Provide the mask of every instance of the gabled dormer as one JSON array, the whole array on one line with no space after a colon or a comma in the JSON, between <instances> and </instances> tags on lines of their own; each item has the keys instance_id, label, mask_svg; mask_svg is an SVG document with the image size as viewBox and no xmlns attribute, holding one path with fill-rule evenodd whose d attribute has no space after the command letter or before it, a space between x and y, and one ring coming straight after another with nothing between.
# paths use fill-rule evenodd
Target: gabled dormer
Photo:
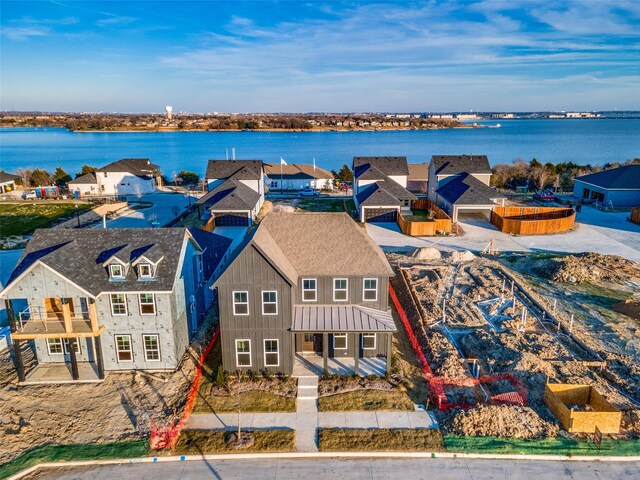
<instances>
[{"instance_id":1,"label":"gabled dormer","mask_svg":"<svg viewBox=\"0 0 640 480\"><path fill-rule=\"evenodd\" d=\"M110 280L114 281L118 281L125 280L128 272L128 263L123 261L115 256L113 256L103 264L107 270Z\"/></svg>"},{"instance_id":2,"label":"gabled dormer","mask_svg":"<svg viewBox=\"0 0 640 480\"><path fill-rule=\"evenodd\" d=\"M146 281L155 280L158 266L164 257L160 251L159 247L154 244L147 247L143 247L142 249L138 249L132 252L135 257L132 263L138 280L141 281Z\"/></svg>"}]
</instances>

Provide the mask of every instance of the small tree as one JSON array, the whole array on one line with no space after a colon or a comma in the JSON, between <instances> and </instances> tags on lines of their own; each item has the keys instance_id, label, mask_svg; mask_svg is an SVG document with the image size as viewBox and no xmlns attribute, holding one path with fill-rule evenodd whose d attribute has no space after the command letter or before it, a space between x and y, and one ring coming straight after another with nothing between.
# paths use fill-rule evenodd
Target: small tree
<instances>
[{"instance_id":1,"label":"small tree","mask_svg":"<svg viewBox=\"0 0 640 480\"><path fill-rule=\"evenodd\" d=\"M63 187L66 183L72 180L70 175L63 169L59 166L60 167L57 167L53 175L53 180L55 184L59 187Z\"/></svg>"},{"instance_id":2,"label":"small tree","mask_svg":"<svg viewBox=\"0 0 640 480\"><path fill-rule=\"evenodd\" d=\"M182 184L187 185L197 185L199 181L199 176L197 173L184 170L180 170L177 176L181 181Z\"/></svg>"},{"instance_id":3,"label":"small tree","mask_svg":"<svg viewBox=\"0 0 640 480\"><path fill-rule=\"evenodd\" d=\"M349 167L345 164L343 166L338 173L337 176L338 179L343 182L353 182L354 176L353 178L353 173Z\"/></svg>"},{"instance_id":4,"label":"small tree","mask_svg":"<svg viewBox=\"0 0 640 480\"><path fill-rule=\"evenodd\" d=\"M47 171L36 168L31 173L31 186L43 186L51 184L51 175Z\"/></svg>"},{"instance_id":5,"label":"small tree","mask_svg":"<svg viewBox=\"0 0 640 480\"><path fill-rule=\"evenodd\" d=\"M80 177L80 176L92 173L98 170L98 168L84 164L80 172L76 174L76 178Z\"/></svg>"}]
</instances>

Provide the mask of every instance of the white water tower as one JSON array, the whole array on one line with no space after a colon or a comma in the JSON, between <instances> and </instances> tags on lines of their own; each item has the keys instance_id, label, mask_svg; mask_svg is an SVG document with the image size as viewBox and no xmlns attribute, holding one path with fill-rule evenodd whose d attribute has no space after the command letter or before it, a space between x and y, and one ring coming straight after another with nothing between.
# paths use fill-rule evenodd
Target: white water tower
<instances>
[{"instance_id":1,"label":"white water tower","mask_svg":"<svg viewBox=\"0 0 640 480\"><path fill-rule=\"evenodd\" d=\"M172 115L173 107L171 106L166 106L165 108L168 120L170 120L172 119Z\"/></svg>"}]
</instances>

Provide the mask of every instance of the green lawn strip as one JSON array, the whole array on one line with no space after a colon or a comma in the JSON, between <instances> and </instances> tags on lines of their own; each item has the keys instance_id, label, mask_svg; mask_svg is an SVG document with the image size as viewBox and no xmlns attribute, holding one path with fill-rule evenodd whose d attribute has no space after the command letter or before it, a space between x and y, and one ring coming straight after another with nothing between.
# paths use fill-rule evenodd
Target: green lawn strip
<instances>
[{"instance_id":1,"label":"green lawn strip","mask_svg":"<svg viewBox=\"0 0 640 480\"><path fill-rule=\"evenodd\" d=\"M322 412L331 411L368 411L372 410L383 411L414 411L414 405L406 393L396 390L389 391L369 389L360 390L321 397L318 400L318 410Z\"/></svg>"},{"instance_id":2,"label":"green lawn strip","mask_svg":"<svg viewBox=\"0 0 640 480\"><path fill-rule=\"evenodd\" d=\"M239 449L231 449L227 448L226 441L227 435L233 434L233 431L209 430L211 431L197 431L187 430L182 432L178 442L174 450L175 454L183 454L187 455L198 454L231 453L262 452L289 452L295 450L295 431L290 429L275 429L271 430L252 430L251 432L254 436L255 442L251 447ZM250 430L243 430L244 433Z\"/></svg>"},{"instance_id":3,"label":"green lawn strip","mask_svg":"<svg viewBox=\"0 0 640 480\"><path fill-rule=\"evenodd\" d=\"M296 408L296 399L258 390L242 392L239 400L238 395L222 396L214 396L209 393L211 384L207 386L203 380L193 411L193 413L238 413L238 400L240 401L240 409L242 413L251 412L295 412Z\"/></svg>"},{"instance_id":4,"label":"green lawn strip","mask_svg":"<svg viewBox=\"0 0 640 480\"><path fill-rule=\"evenodd\" d=\"M149 455L149 444L147 440L125 442L61 445L46 445L32 449L7 463L0 465L0 480L33 466L40 463L97 459L122 458L137 458Z\"/></svg>"},{"instance_id":5,"label":"green lawn strip","mask_svg":"<svg viewBox=\"0 0 640 480\"><path fill-rule=\"evenodd\" d=\"M308 212L345 212L345 198L318 199L314 198L300 198L297 207ZM346 198L347 213L356 208L352 198L348 198Z\"/></svg>"},{"instance_id":6,"label":"green lawn strip","mask_svg":"<svg viewBox=\"0 0 640 480\"><path fill-rule=\"evenodd\" d=\"M601 447L589 440L577 440L561 437L542 439L519 439L492 437L465 437L446 435L443 440L447 451L457 453L486 453L509 454L554 455L591 455L624 456L640 455L640 439L630 440L621 440L603 439Z\"/></svg>"},{"instance_id":7,"label":"green lawn strip","mask_svg":"<svg viewBox=\"0 0 640 480\"><path fill-rule=\"evenodd\" d=\"M354 429L324 428L318 430L318 445L320 451L425 451L430 452L443 451L443 439L440 430L436 429Z\"/></svg>"},{"instance_id":8,"label":"green lawn strip","mask_svg":"<svg viewBox=\"0 0 640 480\"><path fill-rule=\"evenodd\" d=\"M17 235L25 235L33 233L36 228L47 228L51 226L59 220L72 218L78 214L91 210L92 206L87 204L79 203L77 210L74 203L47 203L5 204L0 205L1 233L2 238Z\"/></svg>"}]
</instances>

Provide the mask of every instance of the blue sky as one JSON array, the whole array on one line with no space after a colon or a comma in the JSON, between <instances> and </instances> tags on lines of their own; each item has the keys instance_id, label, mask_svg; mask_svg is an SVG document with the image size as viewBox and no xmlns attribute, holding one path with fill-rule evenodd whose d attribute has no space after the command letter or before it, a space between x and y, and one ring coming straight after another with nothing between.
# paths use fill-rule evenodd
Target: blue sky
<instances>
[{"instance_id":1,"label":"blue sky","mask_svg":"<svg viewBox=\"0 0 640 480\"><path fill-rule=\"evenodd\" d=\"M213 2L46 1L38 2L1 0L0 110L162 112L166 104L187 112L430 111L494 110L499 111L640 109L640 0L585 0L577 1L517 0L396 2L307 2L303 1Z\"/></svg>"}]
</instances>

